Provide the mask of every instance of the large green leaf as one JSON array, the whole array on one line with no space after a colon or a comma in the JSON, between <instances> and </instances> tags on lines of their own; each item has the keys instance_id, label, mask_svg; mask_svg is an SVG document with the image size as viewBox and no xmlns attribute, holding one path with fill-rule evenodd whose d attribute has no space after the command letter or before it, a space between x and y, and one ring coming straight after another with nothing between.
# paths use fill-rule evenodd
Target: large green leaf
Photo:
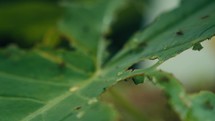
<instances>
[{"instance_id":1,"label":"large green leaf","mask_svg":"<svg viewBox=\"0 0 215 121\"><path fill-rule=\"evenodd\" d=\"M1 50L0 55L0 59L1 61L0 66L1 70L0 75L0 83L1 87L0 92L0 115L1 121L17 121L21 120L24 121L28 121L33 120L38 121L42 120L47 121L74 120L95 120L99 121L104 120L113 120L116 116L114 112L109 109L109 107L97 101L97 97L90 96L83 94L85 92L77 91L89 85L92 80L96 79L96 75L92 75L92 71L94 70L93 63L90 59L84 56L77 52L71 52L59 51L54 53L35 50L28 52L23 51L18 49L14 47L11 47L5 50ZM103 114L107 114L101 117L96 117L96 115L101 115Z\"/></svg>"},{"instance_id":2,"label":"large green leaf","mask_svg":"<svg viewBox=\"0 0 215 121\"><path fill-rule=\"evenodd\" d=\"M6 49L1 49L0 54L0 117L2 121L72 121L87 121L91 120L96 121L111 121L116 120L117 116L110 106L105 105L99 101L99 95L105 91L105 89L115 84L119 81L125 79L152 73L155 68L165 60L195 45L204 40L213 36L215 32L215 16L213 12L215 9L215 1L211 0L203 0L184 2L179 8L160 17L157 21L144 31L139 33L133 37L115 57L102 66L104 53L105 53L107 44L104 40L102 33L108 30L110 21L113 19L113 12L126 1L121 0L117 1L113 0L102 0L94 3L87 4L83 3L71 4L67 4L68 12L67 16L61 24L61 30L71 39L76 50L75 51L53 50L43 50L37 49L26 51L14 47L10 47ZM159 58L159 63L149 68L132 71L127 69L132 65L144 59L154 59ZM190 114L192 118L199 114L198 106L192 109L197 110ZM193 104L198 105L203 100L193 97ZM83 26L90 29L89 33L81 30L83 30ZM179 92L176 87L175 93ZM151 75L156 77L156 73ZM214 96L208 96L209 99ZM176 99L174 103L179 102ZM182 110L180 106L178 110Z\"/></svg>"}]
</instances>

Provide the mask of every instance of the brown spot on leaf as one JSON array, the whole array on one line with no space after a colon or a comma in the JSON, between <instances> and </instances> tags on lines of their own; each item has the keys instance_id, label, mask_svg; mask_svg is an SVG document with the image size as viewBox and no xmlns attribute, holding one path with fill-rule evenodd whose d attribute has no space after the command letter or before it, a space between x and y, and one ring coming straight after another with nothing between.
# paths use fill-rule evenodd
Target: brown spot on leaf
<instances>
[{"instance_id":1,"label":"brown spot on leaf","mask_svg":"<svg viewBox=\"0 0 215 121\"><path fill-rule=\"evenodd\" d=\"M201 19L205 19L209 18L209 15L204 15L206 16L202 16Z\"/></svg>"},{"instance_id":2,"label":"brown spot on leaf","mask_svg":"<svg viewBox=\"0 0 215 121\"><path fill-rule=\"evenodd\" d=\"M176 32L176 35L180 36L184 35L183 31L180 30Z\"/></svg>"},{"instance_id":3,"label":"brown spot on leaf","mask_svg":"<svg viewBox=\"0 0 215 121\"><path fill-rule=\"evenodd\" d=\"M137 65L135 64L131 66L126 69L131 72L133 72L136 68L137 70Z\"/></svg>"},{"instance_id":4,"label":"brown spot on leaf","mask_svg":"<svg viewBox=\"0 0 215 121\"><path fill-rule=\"evenodd\" d=\"M79 110L83 107L79 106L75 108L75 110Z\"/></svg>"},{"instance_id":5,"label":"brown spot on leaf","mask_svg":"<svg viewBox=\"0 0 215 121\"><path fill-rule=\"evenodd\" d=\"M169 82L169 78L167 77L161 77L160 81L161 79L161 83L162 82L168 83Z\"/></svg>"}]
</instances>

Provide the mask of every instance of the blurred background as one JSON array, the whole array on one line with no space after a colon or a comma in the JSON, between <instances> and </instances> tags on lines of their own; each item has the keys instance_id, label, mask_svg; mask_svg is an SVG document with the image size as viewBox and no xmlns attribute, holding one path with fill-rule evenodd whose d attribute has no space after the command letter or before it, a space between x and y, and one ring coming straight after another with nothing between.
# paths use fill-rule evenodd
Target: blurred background
<instances>
[{"instance_id":1,"label":"blurred background","mask_svg":"<svg viewBox=\"0 0 215 121\"><path fill-rule=\"evenodd\" d=\"M38 47L55 48L72 49L72 46L67 38L66 39L58 29L58 23L62 18L64 11L59 0L4 0L0 0L0 48L3 48L12 44L20 47L24 49L28 49ZM114 105L118 109L121 116L118 120L123 121L140 121L144 120L153 121L179 121L177 116L168 104L162 92L148 81L146 80L144 84L136 85L131 81L124 81L120 82L115 86L109 89L106 93L102 94L101 99ZM204 48L200 51L194 51L190 49L175 57L167 61L158 68L174 74L183 84L189 93L197 92L201 90L210 90L215 92L215 37L212 40L203 42L202 44ZM118 16L116 21L112 25L112 32L106 35L107 38L111 40L112 43L109 49L110 53L117 52L131 35L137 31L144 28L148 25L153 22L154 19L162 13L175 8L180 4L180 0L156 0L148 1L144 1L142 6L134 4L126 7L117 13ZM138 68L152 65L155 61L147 61L138 65ZM138 9L138 7L144 7L144 9Z\"/></svg>"},{"instance_id":2,"label":"blurred background","mask_svg":"<svg viewBox=\"0 0 215 121\"><path fill-rule=\"evenodd\" d=\"M43 43L47 45L52 46L56 44L58 31L57 30L57 23L62 16L63 11L61 6L60 8L59 4L59 0L18 0L20 1L14 0L1 0L0 3L0 46L3 47L13 43L23 48L30 48L37 45L39 43ZM49 43L50 39L53 41Z\"/></svg>"}]
</instances>

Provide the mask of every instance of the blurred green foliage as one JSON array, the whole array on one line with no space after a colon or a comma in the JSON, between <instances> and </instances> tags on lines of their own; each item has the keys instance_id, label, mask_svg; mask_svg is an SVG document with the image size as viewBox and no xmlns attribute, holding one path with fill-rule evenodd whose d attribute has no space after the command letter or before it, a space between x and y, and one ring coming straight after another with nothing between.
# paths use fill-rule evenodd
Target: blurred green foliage
<instances>
[{"instance_id":1,"label":"blurred green foliage","mask_svg":"<svg viewBox=\"0 0 215 121\"><path fill-rule=\"evenodd\" d=\"M20 46L24 47L28 47L34 44L35 42L40 41L43 39L45 33L46 33L51 29L56 29L56 25L57 21L61 15L62 13L62 9L58 4L57 0L52 1L50 0L20 0L18 1L14 0L10 0L8 1L0 1L0 45L3 46L7 44L8 43L14 42L19 44Z\"/></svg>"}]
</instances>

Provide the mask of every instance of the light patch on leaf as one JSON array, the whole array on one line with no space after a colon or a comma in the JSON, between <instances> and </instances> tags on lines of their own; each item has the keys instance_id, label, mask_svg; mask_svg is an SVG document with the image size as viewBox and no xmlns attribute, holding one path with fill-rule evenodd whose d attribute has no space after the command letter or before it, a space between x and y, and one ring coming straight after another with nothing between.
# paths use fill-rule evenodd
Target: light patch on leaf
<instances>
[{"instance_id":1,"label":"light patch on leaf","mask_svg":"<svg viewBox=\"0 0 215 121\"><path fill-rule=\"evenodd\" d=\"M80 88L77 86L73 86L75 87L71 87L69 90L70 92L74 92L78 90Z\"/></svg>"},{"instance_id":2,"label":"light patch on leaf","mask_svg":"<svg viewBox=\"0 0 215 121\"><path fill-rule=\"evenodd\" d=\"M88 103L90 105L95 103L98 102L97 98L93 98L89 100Z\"/></svg>"},{"instance_id":3,"label":"light patch on leaf","mask_svg":"<svg viewBox=\"0 0 215 121\"><path fill-rule=\"evenodd\" d=\"M82 118L84 116L85 112L83 111L81 112L79 112L76 116L78 119Z\"/></svg>"}]
</instances>

